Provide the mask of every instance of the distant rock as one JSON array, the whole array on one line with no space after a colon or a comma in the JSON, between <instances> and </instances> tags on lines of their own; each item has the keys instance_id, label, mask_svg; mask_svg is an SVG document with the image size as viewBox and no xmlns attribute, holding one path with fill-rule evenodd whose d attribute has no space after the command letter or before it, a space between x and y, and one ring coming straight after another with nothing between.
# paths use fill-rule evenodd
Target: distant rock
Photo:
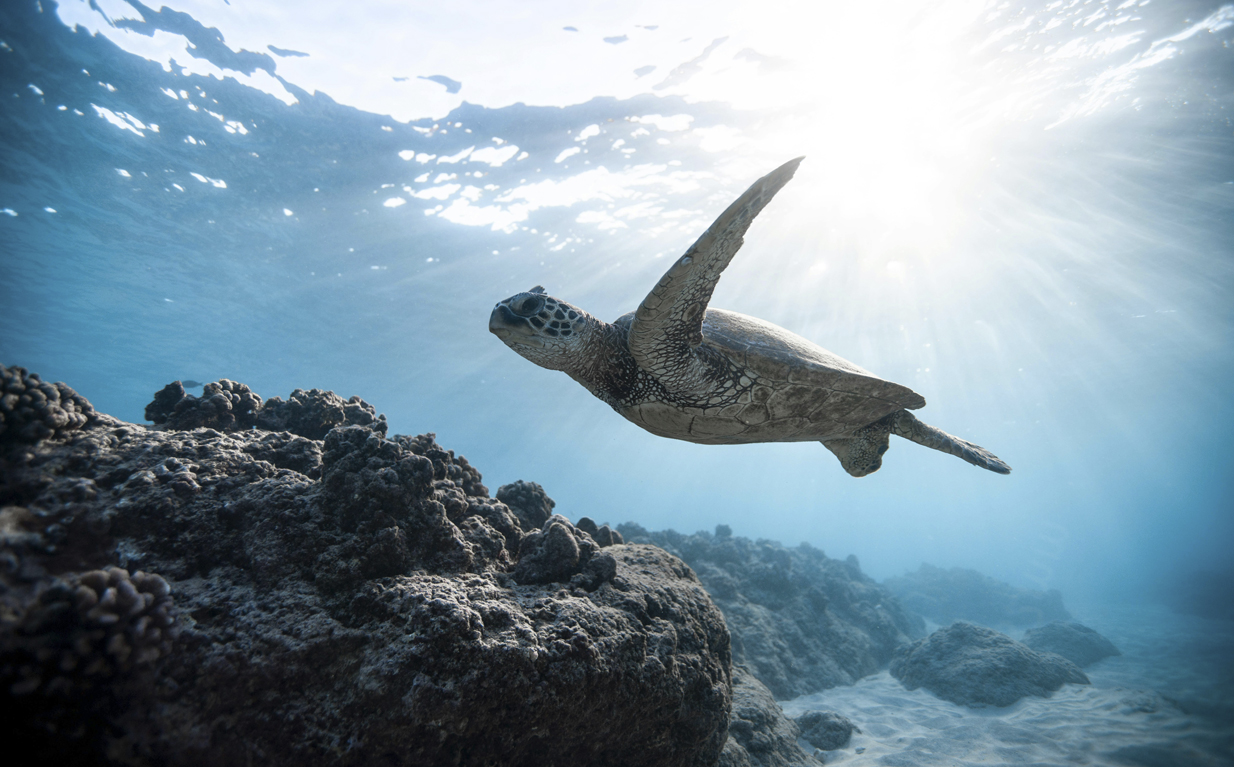
<instances>
[{"instance_id":1,"label":"distant rock","mask_svg":"<svg viewBox=\"0 0 1234 767\"><path fill-rule=\"evenodd\" d=\"M820 767L822 762L804 751L798 743L801 733L797 724L787 717L768 689L763 685L742 665L733 665L733 704L728 739L716 767Z\"/></svg>"},{"instance_id":2,"label":"distant rock","mask_svg":"<svg viewBox=\"0 0 1234 767\"><path fill-rule=\"evenodd\" d=\"M0 433L0 684L0 713L10 749L31 763L157 765L161 764L434 765L715 765L728 735L731 700L731 642L721 614L685 563L653 545L601 545L560 515L528 527L504 502L489 497L478 471L429 436L384 438L384 422L366 406L325 393L301 392L277 409L278 423L262 421L262 399L242 384L221 381L200 398L187 399L180 384L164 390L152 405L161 429L128 424L98 413L64 385L47 386L19 369L6 368L0 377L14 396ZM515 496L542 511L553 502L528 483Z\"/></svg>"},{"instance_id":3,"label":"distant rock","mask_svg":"<svg viewBox=\"0 0 1234 767\"><path fill-rule=\"evenodd\" d=\"M1234 621L1234 569L1213 570L1201 569L1176 574L1162 579L1158 585L1156 596L1176 612L1210 619Z\"/></svg>"},{"instance_id":4,"label":"distant rock","mask_svg":"<svg viewBox=\"0 0 1234 767\"><path fill-rule=\"evenodd\" d=\"M1038 625L1054 620L1068 620L1072 617L1063 606L1061 593L1056 590L1043 592L1015 587L970 569L954 568L947 570L923 563L917 572L884 580L884 586L897 596L906 608L944 626L960 619L996 627L1024 627Z\"/></svg>"},{"instance_id":5,"label":"distant rock","mask_svg":"<svg viewBox=\"0 0 1234 767\"><path fill-rule=\"evenodd\" d=\"M826 751L840 749L848 745L854 732L862 732L847 717L832 711L813 710L794 719L801 730L801 736L817 748Z\"/></svg>"},{"instance_id":6,"label":"distant rock","mask_svg":"<svg viewBox=\"0 0 1234 767\"><path fill-rule=\"evenodd\" d=\"M1075 622L1055 621L1045 626L1027 630L1022 643L1037 652L1053 652L1082 667L1087 666L1106 657L1121 655L1120 651L1106 638L1091 628Z\"/></svg>"},{"instance_id":7,"label":"distant rock","mask_svg":"<svg viewBox=\"0 0 1234 767\"><path fill-rule=\"evenodd\" d=\"M682 558L696 573L725 616L732 637L734 661L743 664L781 700L849 684L884 667L899 646L924 633L924 622L904 609L895 597L861 572L857 559L835 560L807 544L791 549L771 541L734 537L726 525L719 526L715 535L704 532L686 536L671 530L652 533L635 524L621 524L618 529L627 542L653 543Z\"/></svg>"},{"instance_id":8,"label":"distant rock","mask_svg":"<svg viewBox=\"0 0 1234 767\"><path fill-rule=\"evenodd\" d=\"M1089 684L1088 678L1074 663L1051 653L1040 653L992 629L961 621L939 630L927 637L902 648L890 663L890 674L910 690L923 687L943 699L971 707L991 706L1006 707L1028 695L1046 697L1066 683Z\"/></svg>"}]
</instances>

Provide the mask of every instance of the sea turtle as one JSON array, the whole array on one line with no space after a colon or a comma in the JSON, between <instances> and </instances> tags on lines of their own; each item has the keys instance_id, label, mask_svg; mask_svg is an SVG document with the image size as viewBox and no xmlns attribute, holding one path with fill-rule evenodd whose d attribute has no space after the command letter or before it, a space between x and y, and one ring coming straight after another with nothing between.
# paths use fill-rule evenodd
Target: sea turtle
<instances>
[{"instance_id":1,"label":"sea turtle","mask_svg":"<svg viewBox=\"0 0 1234 767\"><path fill-rule=\"evenodd\" d=\"M547 294L541 285L499 302L490 315L489 330L520 355L545 368L563 371L632 422L653 434L703 444L818 441L834 453L849 474L860 477L878 470L892 434L956 456L976 466L1006 475L1011 468L987 450L921 422L908 411L925 406L924 398L907 387L886 381L801 337L763 320L707 306L719 277L743 242L743 236L755 217L794 174L802 158L796 158L757 181L727 209L684 255L675 261L637 309L610 324Z\"/></svg>"}]
</instances>

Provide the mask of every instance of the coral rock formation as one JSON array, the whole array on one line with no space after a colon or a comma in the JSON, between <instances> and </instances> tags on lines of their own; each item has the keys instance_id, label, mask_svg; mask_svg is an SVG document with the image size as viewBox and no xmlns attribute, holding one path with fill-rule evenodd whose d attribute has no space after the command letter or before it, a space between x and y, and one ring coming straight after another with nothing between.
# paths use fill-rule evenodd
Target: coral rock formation
<instances>
[{"instance_id":1,"label":"coral rock formation","mask_svg":"<svg viewBox=\"0 0 1234 767\"><path fill-rule=\"evenodd\" d=\"M187 394L180 380L169 384L157 393L154 399L145 409L145 418L159 426L171 430L187 430L199 428L209 428L221 431L230 431L250 429L255 425L258 412L262 406L262 399L243 384L224 379L204 385L202 397Z\"/></svg>"},{"instance_id":2,"label":"coral rock formation","mask_svg":"<svg viewBox=\"0 0 1234 767\"><path fill-rule=\"evenodd\" d=\"M314 440L321 440L333 428L343 425L364 426L384 436L388 426L384 415L377 415L375 408L356 395L346 400L331 391L295 389L287 402L276 396L265 402L257 416L256 425L263 430L276 432L285 431Z\"/></svg>"},{"instance_id":3,"label":"coral rock formation","mask_svg":"<svg viewBox=\"0 0 1234 767\"><path fill-rule=\"evenodd\" d=\"M207 397L187 399L174 387L151 406L163 426L152 430L96 414L76 429L49 426L37 443L0 441L0 673L7 692L0 713L10 743L46 762L225 765L256 763L355 765L714 765L727 737L731 692L729 635L722 616L686 564L654 546L600 544L558 515L532 525L485 489L478 471L427 436L384 438L384 420L334 426L320 441L292 433L300 416L284 418L277 433L260 427L261 399L242 385L219 383ZM540 487L524 482L509 496L534 513L554 506Z\"/></svg>"},{"instance_id":4,"label":"coral rock formation","mask_svg":"<svg viewBox=\"0 0 1234 767\"><path fill-rule=\"evenodd\" d=\"M538 530L552 516L555 503L538 483L518 480L513 483L499 487L496 497L510 508L518 517L523 528L529 530Z\"/></svg>"}]
</instances>

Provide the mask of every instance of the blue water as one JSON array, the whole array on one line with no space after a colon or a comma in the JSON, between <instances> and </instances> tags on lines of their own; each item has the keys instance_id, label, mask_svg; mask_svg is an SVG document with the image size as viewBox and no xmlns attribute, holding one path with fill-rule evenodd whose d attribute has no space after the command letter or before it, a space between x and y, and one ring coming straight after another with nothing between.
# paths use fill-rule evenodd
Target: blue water
<instances>
[{"instance_id":1,"label":"blue water","mask_svg":"<svg viewBox=\"0 0 1234 767\"><path fill-rule=\"evenodd\" d=\"M853 553L876 579L930 564L969 567L1020 586L1061 589L1068 600L1134 600L1187 571L1227 569L1234 536L1234 406L1229 395L1234 378L1234 6L1213 2L892 3L821 6L813 26L762 23L792 8L719 3L707 14L687 3L580 11L554 3L521 5L518 14L465 3L429 12L383 6L281 19L278 3L179 3L158 13L137 4L10 0L0 11L0 360L70 384L103 411L138 423L151 394L173 379L240 380L266 398L313 386L361 396L386 414L395 433L430 432L481 469L490 488L519 478L541 482L566 516L691 531L728 523L737 535L810 543L839 558ZM657 438L626 422L564 375L531 366L486 331L493 303L536 284L608 321L635 307L668 265L752 179L803 153L802 171L755 223L711 305L766 318L927 397L923 420L989 448L1015 468L1006 478L897 440L878 474L855 480L818 444L706 447Z\"/></svg>"}]
</instances>

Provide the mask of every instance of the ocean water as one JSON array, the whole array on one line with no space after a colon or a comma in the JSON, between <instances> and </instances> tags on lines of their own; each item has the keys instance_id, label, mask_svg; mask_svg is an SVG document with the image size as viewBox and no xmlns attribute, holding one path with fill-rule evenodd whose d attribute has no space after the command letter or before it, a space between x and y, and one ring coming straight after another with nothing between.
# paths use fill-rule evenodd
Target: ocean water
<instances>
[{"instance_id":1,"label":"ocean water","mask_svg":"<svg viewBox=\"0 0 1234 767\"><path fill-rule=\"evenodd\" d=\"M156 10L135 0L8 0L0 13L0 360L70 384L103 411L137 423L153 393L171 380L241 380L265 398L314 387L362 397L388 416L393 433L430 432L481 469L490 488L521 478L542 483L563 514L688 532L727 523L737 535L811 544L882 579L928 563L972 568L1021 587L1061 589L1066 600L1109 606L1171 596L1170 585L1197 571L1228 571L1234 534L1234 351L1234 5L1189 0L811 3L762 2L349 4L174 0ZM1003 477L897 439L878 473L854 480L820 444L701 446L654 437L625 421L567 377L523 361L486 330L493 304L536 284L608 321L635 308L666 268L753 179L802 154L802 169L753 225L710 305L768 319L926 397L921 419L990 449L1015 469Z\"/></svg>"}]
</instances>

